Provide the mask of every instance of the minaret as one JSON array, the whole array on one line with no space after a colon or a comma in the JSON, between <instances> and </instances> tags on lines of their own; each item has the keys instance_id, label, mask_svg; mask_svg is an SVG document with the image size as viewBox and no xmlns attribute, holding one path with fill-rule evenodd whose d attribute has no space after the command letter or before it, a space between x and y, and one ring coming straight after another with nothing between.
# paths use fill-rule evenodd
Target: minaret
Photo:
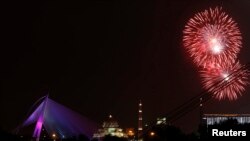
<instances>
[{"instance_id":1,"label":"minaret","mask_svg":"<svg viewBox=\"0 0 250 141\"><path fill-rule=\"evenodd\" d=\"M143 140L142 136L143 134L142 130L143 131L142 116L142 103L140 100L139 104L138 113L138 141L142 141Z\"/></svg>"},{"instance_id":2,"label":"minaret","mask_svg":"<svg viewBox=\"0 0 250 141\"><path fill-rule=\"evenodd\" d=\"M200 101L200 106L199 104L200 110L200 124L203 124L203 118L202 120L203 116L203 100L201 96Z\"/></svg>"}]
</instances>

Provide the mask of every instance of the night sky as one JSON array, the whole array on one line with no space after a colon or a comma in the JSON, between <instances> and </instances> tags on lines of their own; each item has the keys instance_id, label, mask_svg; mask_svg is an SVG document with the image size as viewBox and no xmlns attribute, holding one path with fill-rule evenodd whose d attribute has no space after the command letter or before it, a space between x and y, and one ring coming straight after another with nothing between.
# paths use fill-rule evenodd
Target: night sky
<instances>
[{"instance_id":1,"label":"night sky","mask_svg":"<svg viewBox=\"0 0 250 141\"><path fill-rule=\"evenodd\" d=\"M198 70L187 55L182 45L182 32L185 24L194 14L210 7L221 6L237 22L243 37L243 47L239 55L240 63L244 64L250 61L250 0L244 0L164 0L142 1L136 0L82 0L81 2L41 1L30 3L21 1L17 3L9 3L3 17L4 29L3 34L4 38L1 48L1 94L0 103L1 109L0 128L10 131L16 127L25 119L26 115L33 103L41 97L49 93L50 98L64 105L100 124L110 113L117 119L122 127L137 127L137 110L138 102L141 98L143 105L144 123L153 123L158 116L164 115L190 98L198 94L202 91ZM234 102L213 100L205 105L205 113L250 113L250 85L240 98ZM197 128L199 121L199 110L197 109L178 120L175 124L185 131L191 131Z\"/></svg>"}]
</instances>

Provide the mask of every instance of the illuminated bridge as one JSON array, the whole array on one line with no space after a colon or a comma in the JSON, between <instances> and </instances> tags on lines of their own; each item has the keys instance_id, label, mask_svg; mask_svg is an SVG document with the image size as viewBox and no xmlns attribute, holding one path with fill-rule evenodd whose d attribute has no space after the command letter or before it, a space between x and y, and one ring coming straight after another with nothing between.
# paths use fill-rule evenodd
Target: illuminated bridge
<instances>
[{"instance_id":1,"label":"illuminated bridge","mask_svg":"<svg viewBox=\"0 0 250 141\"><path fill-rule=\"evenodd\" d=\"M97 129L97 125L93 122L85 117L84 117L68 108L58 103L51 99L47 96L46 96L44 97L43 97L35 103L34 107L36 107L28 116L26 120L18 127L17 132L24 128L25 127L30 126L35 124L34 132L33 133L33 137L36 138L36 141L39 141L42 128L43 129L45 129L48 134L51 135L56 136L61 139L66 138L76 137L80 135L85 135L89 138L91 138L93 134L96 130Z\"/></svg>"}]
</instances>

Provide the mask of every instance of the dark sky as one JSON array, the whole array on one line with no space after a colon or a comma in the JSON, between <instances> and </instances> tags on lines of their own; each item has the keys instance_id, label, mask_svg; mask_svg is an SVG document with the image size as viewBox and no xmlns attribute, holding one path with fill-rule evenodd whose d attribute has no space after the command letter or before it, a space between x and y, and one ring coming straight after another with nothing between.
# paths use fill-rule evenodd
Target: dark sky
<instances>
[{"instance_id":1,"label":"dark sky","mask_svg":"<svg viewBox=\"0 0 250 141\"><path fill-rule=\"evenodd\" d=\"M123 127L135 127L137 119L137 107L139 99L143 101L144 123L150 123L155 121L156 117L163 115L202 91L198 71L184 50L181 42L182 38L182 31L187 20L196 13L212 6L222 6L227 13L234 18L240 28L243 38L243 47L239 56L240 62L243 64L250 61L250 26L250 0L244 0L239 1L233 0L158 0L154 1L124 0L84 0L80 2L45 1L9 3L3 18L4 38L1 48L1 93L0 104L1 108L0 127L9 131L15 128L25 117L32 104L42 96L49 92L51 98L60 103L99 123L103 121L109 113L113 115ZM250 89L248 88L242 97L233 102L213 100L205 106L205 113L250 113ZM199 111L195 110L179 120L175 124L186 131L190 131L197 128L199 116Z\"/></svg>"}]
</instances>

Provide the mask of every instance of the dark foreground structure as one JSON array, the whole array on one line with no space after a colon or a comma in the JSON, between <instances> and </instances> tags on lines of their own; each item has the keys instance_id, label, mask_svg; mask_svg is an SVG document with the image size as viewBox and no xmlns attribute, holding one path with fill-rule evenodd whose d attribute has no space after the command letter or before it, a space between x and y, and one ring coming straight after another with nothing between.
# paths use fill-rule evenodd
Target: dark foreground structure
<instances>
[{"instance_id":1,"label":"dark foreground structure","mask_svg":"<svg viewBox=\"0 0 250 141\"><path fill-rule=\"evenodd\" d=\"M204 114L201 118L201 123L199 127L198 131L188 134L183 133L180 129L166 122L145 128L145 129L141 138L143 138L143 141L171 141L182 140L189 141L202 140L225 139L234 138L232 139L246 140L250 140L250 114ZM46 125L44 128L41 128L42 132L39 139L45 141L50 141L54 140L59 141L96 141L96 139L92 139L90 134L73 136L64 137L64 138L57 133L55 137L51 136L50 130L47 131ZM0 130L0 140L7 141L34 141L38 138L31 135L27 136L18 134L11 134ZM101 140L106 141L128 141L128 138L121 138L107 135ZM38 108L30 115L40 115ZM38 116L29 116L28 121L34 117L40 117ZM55 103L52 101L47 99L48 104ZM50 126L49 122L44 122ZM33 125L37 125L36 121ZM76 133L70 132L72 135ZM54 105L52 107L59 107ZM64 125L63 123L58 125ZM51 107L51 105L46 106ZM60 131L65 131L64 129Z\"/></svg>"},{"instance_id":2,"label":"dark foreground structure","mask_svg":"<svg viewBox=\"0 0 250 141\"><path fill-rule=\"evenodd\" d=\"M156 125L147 129L145 129L145 131L143 135L143 140L146 141L174 141L178 140L189 141L204 140L208 140L210 141L216 139L236 139L240 141L244 140L248 140L249 141L250 137L250 124L246 123L242 124L237 121L237 119L228 119L218 123L216 121L216 123L208 125L204 124L200 125L199 130L195 132L188 134L183 133L180 129L174 126L170 125ZM1 130L0 133L0 140L7 141L32 141L32 136L25 136L21 137L20 135L15 135L5 132ZM58 141L97 141L94 139L90 139L86 136L85 135L81 135L79 136L62 139L55 139ZM103 139L103 141L128 141L128 139L126 138L121 138L107 135ZM45 141L50 141L54 140L53 138L49 138L43 139L39 139ZM215 130L217 131L213 136L213 133ZM36 139L34 138L33 138L34 141ZM244 131L245 133L242 132Z\"/></svg>"}]
</instances>

